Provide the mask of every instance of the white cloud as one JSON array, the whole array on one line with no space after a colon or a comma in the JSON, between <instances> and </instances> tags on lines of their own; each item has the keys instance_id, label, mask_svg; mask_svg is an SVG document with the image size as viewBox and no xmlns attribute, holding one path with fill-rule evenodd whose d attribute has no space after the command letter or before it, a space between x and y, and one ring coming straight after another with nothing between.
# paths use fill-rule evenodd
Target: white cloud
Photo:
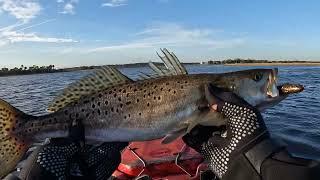
<instances>
[{"instance_id":1,"label":"white cloud","mask_svg":"<svg viewBox=\"0 0 320 180\"><path fill-rule=\"evenodd\" d=\"M102 4L103 7L118 7L128 5L127 2L129 0L111 0L107 2Z\"/></svg>"},{"instance_id":2,"label":"white cloud","mask_svg":"<svg viewBox=\"0 0 320 180\"><path fill-rule=\"evenodd\" d=\"M22 33L14 31L4 31L6 32L2 32L1 35L2 36L11 43L22 42L40 42L55 43L59 43L74 42L78 42L71 39L60 38L48 37L43 37L39 36L34 33Z\"/></svg>"},{"instance_id":3,"label":"white cloud","mask_svg":"<svg viewBox=\"0 0 320 180\"><path fill-rule=\"evenodd\" d=\"M29 33L21 32L21 31L50 22L53 20L48 20L34 25L32 25L18 29L16 28L22 25L21 24L17 24L13 25L3 28L0 29L0 46L4 46L4 45L22 42L26 42L51 43L72 43L79 42L70 38L64 38L48 37L40 36L35 33Z\"/></svg>"},{"instance_id":4,"label":"white cloud","mask_svg":"<svg viewBox=\"0 0 320 180\"><path fill-rule=\"evenodd\" d=\"M63 3L64 3L66 4L64 4L63 9L64 10L59 13L63 14L75 14L75 8L76 4L80 1L76 0L71 0L67 2L66 3L65 2L64 0L58 0L57 2L62 4Z\"/></svg>"},{"instance_id":5,"label":"white cloud","mask_svg":"<svg viewBox=\"0 0 320 180\"><path fill-rule=\"evenodd\" d=\"M41 6L40 5L37 1L31 0L0 0L0 10L1 10L10 14L11 15L12 15L19 20L24 21L22 22L27 22L37 16L41 10Z\"/></svg>"},{"instance_id":6,"label":"white cloud","mask_svg":"<svg viewBox=\"0 0 320 180\"><path fill-rule=\"evenodd\" d=\"M124 43L99 47L89 50L89 52L99 52L117 50L125 49L144 48L174 47L204 47L212 49L225 48L229 48L243 44L246 40L243 38L220 38L216 37L223 31L219 30L216 30L200 28L187 28L177 24L169 23L160 23L149 27L144 30L140 32L136 33L134 37L138 39L132 41L128 43Z\"/></svg>"}]
</instances>

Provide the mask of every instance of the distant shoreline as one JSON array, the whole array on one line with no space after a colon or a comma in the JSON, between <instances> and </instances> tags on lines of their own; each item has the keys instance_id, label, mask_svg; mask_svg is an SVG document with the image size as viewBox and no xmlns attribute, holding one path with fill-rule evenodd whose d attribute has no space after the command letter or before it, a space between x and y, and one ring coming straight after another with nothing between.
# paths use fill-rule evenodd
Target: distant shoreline
<instances>
[{"instance_id":1,"label":"distant shoreline","mask_svg":"<svg viewBox=\"0 0 320 180\"><path fill-rule=\"evenodd\" d=\"M236 66L288 66L320 66L320 62L260 62L262 63L256 62L251 62L249 63L242 62L238 63L231 63L211 64L190 63L181 63L184 65L211 65ZM81 66L79 67L66 68L58 69L52 69L49 71L43 71L33 72L27 71L9 72L1 74L1 71L0 73L0 77L17 76L27 75L42 74L56 73L65 72L71 72L85 70L91 70L96 69L103 66ZM127 64L109 65L110 66L118 68L131 68L148 67L148 63L135 63L131 64ZM158 65L164 65L161 63L154 63Z\"/></svg>"},{"instance_id":2,"label":"distant shoreline","mask_svg":"<svg viewBox=\"0 0 320 180\"><path fill-rule=\"evenodd\" d=\"M320 62L302 62L300 63L296 62L290 63L291 62L282 63L284 62L279 63L273 62L271 63L239 63L225 64L222 65L226 66L320 66Z\"/></svg>"},{"instance_id":3,"label":"distant shoreline","mask_svg":"<svg viewBox=\"0 0 320 180\"><path fill-rule=\"evenodd\" d=\"M91 70L99 68L106 65L102 65L100 66L83 66L67 68L56 69L52 69L46 70L45 67L42 69L37 68L37 69L30 70L17 69L19 68L12 69L10 70L6 68L8 70L4 71L1 71L0 69L0 77L19 76L27 75L42 74L56 73L67 72L82 71L87 70ZM130 64L125 64L107 65L109 66L119 68L131 68L148 67L148 63L134 63ZM184 65L193 65L198 64L200 63L181 63ZM160 66L164 64L156 62L154 64L160 65Z\"/></svg>"}]
</instances>

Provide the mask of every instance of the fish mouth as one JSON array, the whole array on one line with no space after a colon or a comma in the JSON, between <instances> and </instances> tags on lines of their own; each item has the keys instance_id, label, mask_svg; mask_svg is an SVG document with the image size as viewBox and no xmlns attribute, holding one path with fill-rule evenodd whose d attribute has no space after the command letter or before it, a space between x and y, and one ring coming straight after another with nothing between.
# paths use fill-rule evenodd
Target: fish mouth
<instances>
[{"instance_id":1,"label":"fish mouth","mask_svg":"<svg viewBox=\"0 0 320 180\"><path fill-rule=\"evenodd\" d=\"M286 98L291 94L294 94L302 92L304 90L304 86L299 84L295 84L285 83L285 84L277 86L274 84L272 86L276 87L276 91L278 93L270 92L271 91L267 90L267 100L255 106L258 110L262 111L270 107L274 106L279 103ZM277 94L276 96L274 95Z\"/></svg>"}]
</instances>

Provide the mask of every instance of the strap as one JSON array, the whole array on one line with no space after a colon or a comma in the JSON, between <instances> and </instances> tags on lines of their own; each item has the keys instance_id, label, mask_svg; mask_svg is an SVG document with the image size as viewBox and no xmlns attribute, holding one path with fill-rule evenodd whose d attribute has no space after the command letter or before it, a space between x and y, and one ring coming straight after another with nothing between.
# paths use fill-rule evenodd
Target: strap
<instances>
[{"instance_id":1,"label":"strap","mask_svg":"<svg viewBox=\"0 0 320 180\"><path fill-rule=\"evenodd\" d=\"M261 170L261 166L264 160L274 153L277 152L284 147L284 146L277 142L276 142L269 138L265 139L253 147L245 153L246 158L247 158L255 169L260 175Z\"/></svg>"}]
</instances>

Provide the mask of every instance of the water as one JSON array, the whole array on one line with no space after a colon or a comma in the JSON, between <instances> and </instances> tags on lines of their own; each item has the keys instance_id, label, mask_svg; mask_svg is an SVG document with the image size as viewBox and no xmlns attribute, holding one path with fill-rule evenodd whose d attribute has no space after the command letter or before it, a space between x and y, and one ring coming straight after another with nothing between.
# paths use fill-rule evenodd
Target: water
<instances>
[{"instance_id":1,"label":"water","mask_svg":"<svg viewBox=\"0 0 320 180\"><path fill-rule=\"evenodd\" d=\"M289 150L297 156L320 159L320 91L320 67L279 67L280 82L284 82L299 83L304 85L305 89L302 93L290 96L278 105L269 109L263 114L269 130L274 137L283 139L288 145ZM58 92L70 83L90 73L90 71L79 71L73 72L47 74L43 74L22 76L0 77L0 97L25 112L34 115L40 115L45 114L47 105L55 96ZM250 69L246 67L213 66L192 65L194 66L187 66L188 72L193 73L205 72L203 73L213 72L217 73L245 69ZM149 68L122 68L121 71L132 78L137 78L137 71L149 72Z\"/></svg>"}]
</instances>

